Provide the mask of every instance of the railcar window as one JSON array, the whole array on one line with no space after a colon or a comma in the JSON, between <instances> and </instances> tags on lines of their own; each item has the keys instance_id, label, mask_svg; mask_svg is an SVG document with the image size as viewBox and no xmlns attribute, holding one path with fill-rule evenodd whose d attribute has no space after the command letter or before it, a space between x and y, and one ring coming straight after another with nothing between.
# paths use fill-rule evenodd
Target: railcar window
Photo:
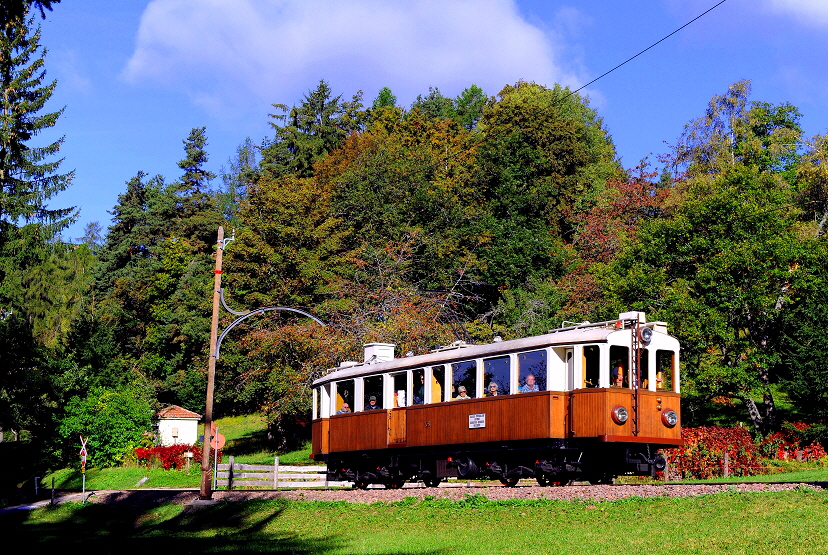
<instances>
[{"instance_id":1,"label":"railcar window","mask_svg":"<svg viewBox=\"0 0 828 555\"><path fill-rule=\"evenodd\" d=\"M406 398L407 390L407 373L396 373L392 376L393 380L393 407L404 407L408 405L408 399Z\"/></svg>"},{"instance_id":2,"label":"railcar window","mask_svg":"<svg viewBox=\"0 0 828 555\"><path fill-rule=\"evenodd\" d=\"M656 350L656 390L674 391L673 383L674 351Z\"/></svg>"},{"instance_id":3,"label":"railcar window","mask_svg":"<svg viewBox=\"0 0 828 555\"><path fill-rule=\"evenodd\" d=\"M649 387L649 352L646 348L641 350L640 366L639 387L646 389Z\"/></svg>"},{"instance_id":4,"label":"railcar window","mask_svg":"<svg viewBox=\"0 0 828 555\"><path fill-rule=\"evenodd\" d=\"M610 387L629 388L630 384L629 379L630 370L629 347L614 346L610 346Z\"/></svg>"},{"instance_id":5,"label":"railcar window","mask_svg":"<svg viewBox=\"0 0 828 555\"><path fill-rule=\"evenodd\" d=\"M352 379L337 381L336 384L335 414L345 414L350 413L356 410L354 394L354 380Z\"/></svg>"},{"instance_id":6,"label":"railcar window","mask_svg":"<svg viewBox=\"0 0 828 555\"><path fill-rule=\"evenodd\" d=\"M519 384L520 392L545 391L547 388L546 377L547 379L547 355L546 351L541 350L523 353L518 354L519 380Z\"/></svg>"},{"instance_id":7,"label":"railcar window","mask_svg":"<svg viewBox=\"0 0 828 555\"><path fill-rule=\"evenodd\" d=\"M477 379L476 378L476 361L472 360L452 364L452 388L453 386L452 398L456 400L458 399L471 398L475 397ZM466 395L462 394L464 388Z\"/></svg>"},{"instance_id":8,"label":"railcar window","mask_svg":"<svg viewBox=\"0 0 828 555\"><path fill-rule=\"evenodd\" d=\"M446 374L444 365L432 367L432 376L431 399L432 403L444 402L444 396L443 392L446 381Z\"/></svg>"},{"instance_id":9,"label":"railcar window","mask_svg":"<svg viewBox=\"0 0 828 555\"><path fill-rule=\"evenodd\" d=\"M314 388L314 398L315 412L316 418L322 418L322 411L321 409L322 405L321 400L322 396L321 391L321 387L316 387L318 388Z\"/></svg>"},{"instance_id":10,"label":"railcar window","mask_svg":"<svg viewBox=\"0 0 828 555\"><path fill-rule=\"evenodd\" d=\"M413 388L413 404L416 405L424 404L425 398L425 373L424 369L415 369L413 372L414 383Z\"/></svg>"},{"instance_id":11,"label":"railcar window","mask_svg":"<svg viewBox=\"0 0 828 555\"><path fill-rule=\"evenodd\" d=\"M378 408L384 408L383 401L383 376L372 376L364 378L363 382L364 386L364 392L363 396L364 410L374 410ZM373 397L375 402L372 405L371 398Z\"/></svg>"},{"instance_id":12,"label":"railcar window","mask_svg":"<svg viewBox=\"0 0 828 555\"><path fill-rule=\"evenodd\" d=\"M592 346L585 346L583 349L584 388L592 388L599 387L600 364L599 347L594 345Z\"/></svg>"},{"instance_id":13,"label":"railcar window","mask_svg":"<svg viewBox=\"0 0 828 555\"><path fill-rule=\"evenodd\" d=\"M510 394L510 356L496 358L484 359L484 397L504 395Z\"/></svg>"}]
</instances>

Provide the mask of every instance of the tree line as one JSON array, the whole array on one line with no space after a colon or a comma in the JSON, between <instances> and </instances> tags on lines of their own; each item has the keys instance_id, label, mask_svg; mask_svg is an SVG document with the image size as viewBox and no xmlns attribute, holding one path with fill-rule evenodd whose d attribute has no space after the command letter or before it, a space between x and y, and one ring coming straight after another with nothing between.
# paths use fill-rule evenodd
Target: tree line
<instances>
[{"instance_id":1,"label":"tree line","mask_svg":"<svg viewBox=\"0 0 828 555\"><path fill-rule=\"evenodd\" d=\"M828 136L803 137L796 106L751 100L749 81L737 82L711 100L698 119L688 122L655 170L645 161L633 169L622 168L607 128L588 100L565 88L518 81L491 96L473 84L452 99L434 87L404 108L387 87L369 104L359 91L347 100L323 80L296 105L273 104L270 135L257 144L247 138L217 175L207 171L207 129L195 128L183 141L179 175L171 178L139 171L125 183L107 227L91 222L82 238L67 241L61 234L78 216L74 209L47 209L47 200L72 182L56 157L61 141L35 148L37 131L56 125L62 111L42 113L56 83L46 81L34 18L9 16L0 36L0 80L7 91L0 126L0 352L0 433L30 433L56 462L74 455L73 437L92 431L91 449L100 464L115 463L141 436L158 404L175 403L198 412L204 405L216 230L220 224L236 233L223 258L225 297L236 311L276 305L307 309L330 324L325 328L285 312L249 320L226 338L218 365L216 414L263 412L282 447L300 441L307 433L311 381L344 359L358 360L363 342L394 342L399 352L419 353L458 339L479 343L542 333L566 321L607 320L626 310L643 310L651 320L665 320L681 342L685 425L708 423L728 412L746 420L758 434L771 433L788 417L822 422L828 410L828 342L822 329L827 304Z\"/></svg>"}]
</instances>

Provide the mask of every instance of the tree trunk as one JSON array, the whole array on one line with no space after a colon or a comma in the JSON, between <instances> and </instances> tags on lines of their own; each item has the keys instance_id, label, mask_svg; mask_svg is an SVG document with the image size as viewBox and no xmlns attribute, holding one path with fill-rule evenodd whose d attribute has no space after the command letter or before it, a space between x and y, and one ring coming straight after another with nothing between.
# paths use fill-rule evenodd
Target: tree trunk
<instances>
[{"instance_id":1,"label":"tree trunk","mask_svg":"<svg viewBox=\"0 0 828 555\"><path fill-rule=\"evenodd\" d=\"M748 397L743 397L742 400L744 402L747 409L754 429L757 433L764 434L764 422L759 410L754 400Z\"/></svg>"},{"instance_id":2,"label":"tree trunk","mask_svg":"<svg viewBox=\"0 0 828 555\"><path fill-rule=\"evenodd\" d=\"M770 393L765 393L763 396L763 400L765 416L764 418L765 422L764 424L767 432L771 432L776 430L776 416L774 399Z\"/></svg>"}]
</instances>

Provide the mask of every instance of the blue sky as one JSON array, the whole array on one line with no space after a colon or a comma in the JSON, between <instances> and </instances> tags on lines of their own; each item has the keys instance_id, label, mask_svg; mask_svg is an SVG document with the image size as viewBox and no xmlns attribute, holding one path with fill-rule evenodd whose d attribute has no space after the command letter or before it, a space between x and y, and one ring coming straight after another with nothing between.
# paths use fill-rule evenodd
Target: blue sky
<instances>
[{"instance_id":1,"label":"blue sky","mask_svg":"<svg viewBox=\"0 0 828 555\"><path fill-rule=\"evenodd\" d=\"M269 134L268 117L272 103L295 104L323 78L345 99L362 89L368 105L384 85L390 87L404 107L433 85L450 97L475 83L491 96L517 79L579 88L716 4L719 0L347 0L154 0L150 1L64 0L41 23L48 78L59 82L48 108L67 107L56 128L34 140L37 145L64 134L64 168L77 172L72 186L49 203L55 207L78 206L81 217L63 236L78 237L89 220L110 226L109 213L126 183L138 170L175 180L181 174L176 164L183 156L182 141L193 127L207 126L209 166L216 174L247 136L257 143ZM806 136L828 133L828 3L824 0L729 0L669 39L589 87L585 90L612 136L625 168L634 166L645 156L665 152L688 121L701 116L710 97L742 78L753 81L752 99L774 103L789 102L799 107Z\"/></svg>"}]
</instances>

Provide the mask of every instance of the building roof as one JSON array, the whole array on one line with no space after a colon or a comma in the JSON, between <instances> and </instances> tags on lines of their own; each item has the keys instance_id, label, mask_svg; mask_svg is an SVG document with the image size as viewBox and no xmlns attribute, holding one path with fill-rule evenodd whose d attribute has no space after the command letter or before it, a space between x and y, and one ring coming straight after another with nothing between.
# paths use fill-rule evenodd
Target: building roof
<instances>
[{"instance_id":1,"label":"building roof","mask_svg":"<svg viewBox=\"0 0 828 555\"><path fill-rule=\"evenodd\" d=\"M156 416L160 419L195 419L200 420L202 415L188 410L176 405L170 405L160 410Z\"/></svg>"}]
</instances>

